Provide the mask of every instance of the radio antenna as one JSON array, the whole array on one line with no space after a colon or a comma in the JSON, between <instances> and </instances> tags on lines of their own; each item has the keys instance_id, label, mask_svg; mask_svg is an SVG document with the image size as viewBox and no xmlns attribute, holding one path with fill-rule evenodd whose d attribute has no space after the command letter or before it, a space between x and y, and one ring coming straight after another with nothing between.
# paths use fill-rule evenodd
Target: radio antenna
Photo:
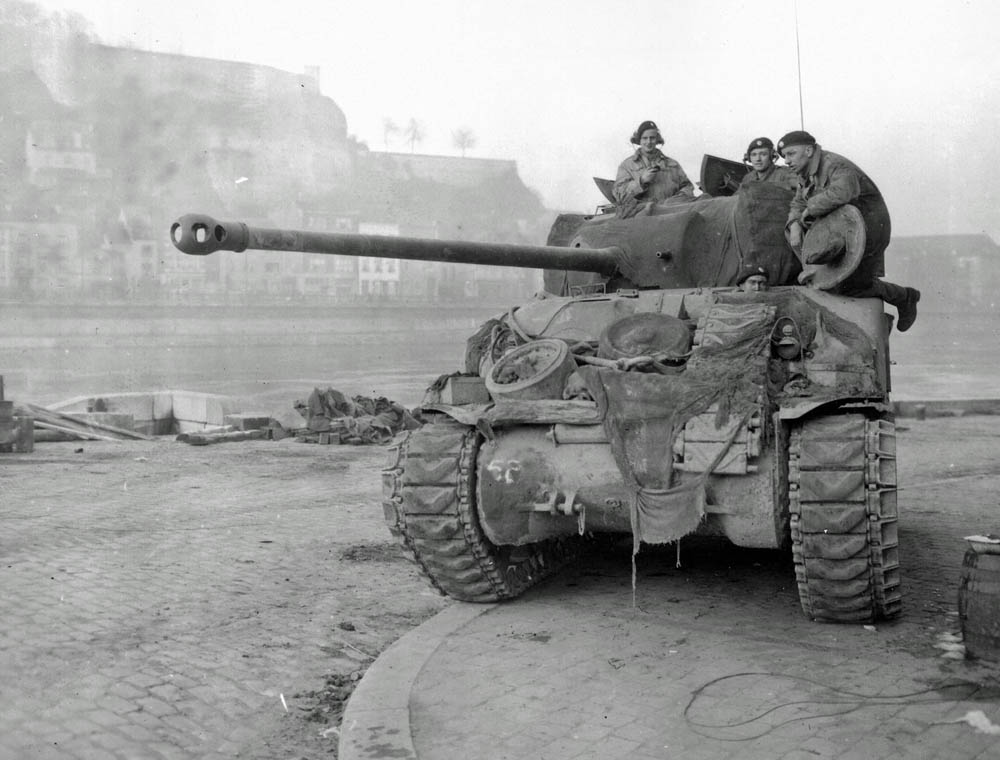
<instances>
[{"instance_id":1,"label":"radio antenna","mask_svg":"<svg viewBox=\"0 0 1000 760\"><path fill-rule=\"evenodd\" d=\"M796 46L798 90L800 113L800 129L804 130L804 114L802 88L801 65L801 57L799 35L798 10L798 2L795 0L794 5L795 31Z\"/></svg>"}]
</instances>

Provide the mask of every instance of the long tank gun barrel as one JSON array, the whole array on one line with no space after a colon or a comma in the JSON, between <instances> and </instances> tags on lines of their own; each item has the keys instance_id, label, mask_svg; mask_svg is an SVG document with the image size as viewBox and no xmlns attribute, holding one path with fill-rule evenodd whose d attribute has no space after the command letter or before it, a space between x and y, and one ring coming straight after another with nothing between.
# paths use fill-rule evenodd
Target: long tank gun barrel
<instances>
[{"instance_id":1,"label":"long tank gun barrel","mask_svg":"<svg viewBox=\"0 0 1000 760\"><path fill-rule=\"evenodd\" d=\"M219 221L207 215L187 214L171 226L171 238L175 246L185 254L206 255L219 250L242 251L249 249L345 255L517 267L596 272L610 277L616 270L621 253L619 247L589 248L504 244L359 234L319 232L253 227L239 221Z\"/></svg>"}]
</instances>

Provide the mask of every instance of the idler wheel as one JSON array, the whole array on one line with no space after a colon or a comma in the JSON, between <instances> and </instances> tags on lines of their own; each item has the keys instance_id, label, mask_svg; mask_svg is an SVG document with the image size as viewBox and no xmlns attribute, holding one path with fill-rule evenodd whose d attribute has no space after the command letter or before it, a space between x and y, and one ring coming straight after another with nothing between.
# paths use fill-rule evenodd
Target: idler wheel
<instances>
[{"instance_id":1,"label":"idler wheel","mask_svg":"<svg viewBox=\"0 0 1000 760\"><path fill-rule=\"evenodd\" d=\"M550 399L561 399L566 380L576 368L576 363L569 351L568 345L563 340L547 338L533 341L519 346L503 356L494 365L485 381L486 387L494 400L509 399L527 400Z\"/></svg>"}]
</instances>

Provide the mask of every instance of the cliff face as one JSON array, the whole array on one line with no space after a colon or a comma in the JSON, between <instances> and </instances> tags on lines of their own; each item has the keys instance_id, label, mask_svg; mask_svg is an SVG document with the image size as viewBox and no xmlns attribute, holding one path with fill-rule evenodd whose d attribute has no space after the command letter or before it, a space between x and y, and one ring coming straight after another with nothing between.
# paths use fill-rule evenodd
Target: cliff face
<instances>
[{"instance_id":1,"label":"cliff face","mask_svg":"<svg viewBox=\"0 0 1000 760\"><path fill-rule=\"evenodd\" d=\"M30 52L8 60L12 66L7 75L21 78L31 106L14 131L11 124L0 124L6 153L15 152L26 131L53 131L43 123L70 120L81 125L82 149L94 155L95 221L100 222L101 209L142 204L163 222L194 206L211 214L246 216L288 226L302 221L302 207L326 207L331 215L344 214L394 222L463 231L486 229L505 235L495 218L498 208L520 220L521 226L542 216L541 204L519 179L514 162L373 153L348 135L346 116L333 100L320 94L317 73L295 74L255 64L214 60L99 45L78 36L56 44L51 41L19 47Z\"/></svg>"},{"instance_id":2,"label":"cliff face","mask_svg":"<svg viewBox=\"0 0 1000 760\"><path fill-rule=\"evenodd\" d=\"M375 224L413 235L506 242L543 242L545 210L536 195L523 184L512 161L372 152L348 134L346 116L333 100L319 92L318 73L296 74L254 64L196 58L95 44L83 34L50 29L30 19L6 19L0 5L0 39L12 52L0 57L0 222L7 236L0 244L0 288L10 293L45 287L38 275L63 237L61 224L74 231L73 244L64 246L58 268L76 273L79 289L109 288L128 291L202 287L209 292L230 287L230 263L176 256L168 240L169 225L181 214L194 211L271 226L350 231ZM277 270L288 280L290 293L303 289L302 281L328 268L285 257L267 264L261 278L270 288ZM22 225L48 225L55 243L32 247L23 242L34 238ZM361 292L352 269L335 288Z\"/></svg>"}]
</instances>

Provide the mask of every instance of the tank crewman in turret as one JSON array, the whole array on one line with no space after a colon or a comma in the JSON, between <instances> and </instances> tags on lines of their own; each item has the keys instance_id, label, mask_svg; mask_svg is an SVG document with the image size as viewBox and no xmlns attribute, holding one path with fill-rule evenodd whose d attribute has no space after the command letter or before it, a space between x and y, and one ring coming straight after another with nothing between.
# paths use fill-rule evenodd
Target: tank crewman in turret
<instances>
[{"instance_id":1,"label":"tank crewman in turret","mask_svg":"<svg viewBox=\"0 0 1000 760\"><path fill-rule=\"evenodd\" d=\"M638 146L634 154L623 161L619 166L613 190L613 194L619 206L619 215L624 217L633 215L637 209L637 204L653 201L680 200L684 201L693 200L695 188L678 162L662 153L657 147L665 142L655 122L647 120L642 122L630 138L630 142Z\"/></svg>"},{"instance_id":2,"label":"tank crewman in turret","mask_svg":"<svg viewBox=\"0 0 1000 760\"><path fill-rule=\"evenodd\" d=\"M812 222L846 204L854 205L864 218L866 237L865 249L857 269L830 292L852 297L878 297L898 310L897 330L904 332L915 322L920 292L916 289L884 281L884 254L890 240L891 228L889 212L880 191L871 179L853 163L841 155L822 149L813 136L806 131L791 131L779 140L777 149L786 162L797 174L798 188L792 201L786 230L793 249L800 252L803 239Z\"/></svg>"},{"instance_id":3,"label":"tank crewman in turret","mask_svg":"<svg viewBox=\"0 0 1000 760\"><path fill-rule=\"evenodd\" d=\"M751 141L743 158L744 162L750 166L751 171L746 174L740 184L740 188L755 182L769 182L785 186L794 192L798 186L797 175L792 169L786 166L780 166L775 163L778 157L772 141L766 137L760 137Z\"/></svg>"}]
</instances>

